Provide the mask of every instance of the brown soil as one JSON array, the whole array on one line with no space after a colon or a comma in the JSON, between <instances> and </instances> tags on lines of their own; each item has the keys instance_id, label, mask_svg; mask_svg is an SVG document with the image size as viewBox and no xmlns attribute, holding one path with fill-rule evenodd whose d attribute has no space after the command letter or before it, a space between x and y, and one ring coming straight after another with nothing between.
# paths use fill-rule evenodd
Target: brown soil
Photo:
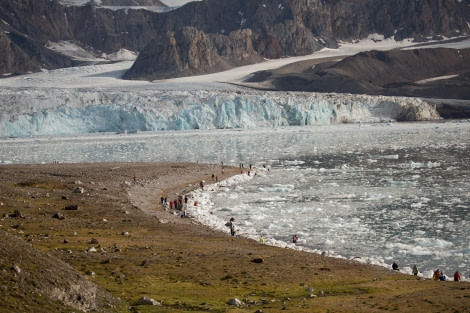
<instances>
[{"instance_id":1,"label":"brown soil","mask_svg":"<svg viewBox=\"0 0 470 313\"><path fill-rule=\"evenodd\" d=\"M240 172L236 167L226 168L223 175L219 165L176 163L107 163L91 164L0 165L0 230L4 238L0 244L0 268L3 272L0 281L0 304L3 312L74 312L78 310L105 312L190 312L285 312L382 312L387 311L410 312L470 312L470 284L466 282L436 282L405 275L380 267L361 264L352 260L346 260L274 247L209 229L188 218L180 218L180 212L165 211L160 204L160 196L172 198L185 194L197 187L201 178L209 182L213 171L222 179ZM160 301L161 306L136 305L137 300L145 296ZM235 308L227 303L232 297L243 301L243 307ZM78 210L63 210L70 205L78 205ZM74 193L75 187L83 187L84 193ZM64 219L52 218L55 213L63 214ZM99 252L85 252L94 246Z\"/></svg>"}]
</instances>

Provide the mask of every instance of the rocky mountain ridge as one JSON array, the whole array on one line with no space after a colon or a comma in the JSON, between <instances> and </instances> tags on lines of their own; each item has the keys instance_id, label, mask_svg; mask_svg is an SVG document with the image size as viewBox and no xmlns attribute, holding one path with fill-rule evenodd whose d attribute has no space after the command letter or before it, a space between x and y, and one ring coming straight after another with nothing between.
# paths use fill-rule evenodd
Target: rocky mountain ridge
<instances>
[{"instance_id":1,"label":"rocky mountain ridge","mask_svg":"<svg viewBox=\"0 0 470 313\"><path fill-rule=\"evenodd\" d=\"M462 1L420 0L416 1L400 0L291 0L266 1L258 0L209 0L192 2L172 11L161 13L146 10L108 9L101 6L94 1L82 6L64 6L56 0L13 0L0 3L0 50L5 57L0 60L0 71L3 76L76 65L81 62L46 49L45 42L70 41L97 54L115 52L121 49L127 49L141 54L125 77L129 79L155 79L213 72L236 66L257 62L264 58L275 58L308 54L325 47L335 48L338 41L349 41L365 37L369 34L376 33L399 40L411 37L418 41L441 36L451 37L467 34L470 8L467 0Z\"/></svg>"},{"instance_id":2,"label":"rocky mountain ridge","mask_svg":"<svg viewBox=\"0 0 470 313\"><path fill-rule=\"evenodd\" d=\"M253 87L258 88L255 84L269 86L268 89L288 91L304 91L328 93L335 92L358 94L436 98L465 100L470 98L470 86L469 82L470 72L470 49L432 48L424 48L409 50L372 51L362 52L338 61L326 62L312 66L309 62L300 62L295 66L286 67L281 70L261 71L256 73L246 81Z\"/></svg>"}]
</instances>

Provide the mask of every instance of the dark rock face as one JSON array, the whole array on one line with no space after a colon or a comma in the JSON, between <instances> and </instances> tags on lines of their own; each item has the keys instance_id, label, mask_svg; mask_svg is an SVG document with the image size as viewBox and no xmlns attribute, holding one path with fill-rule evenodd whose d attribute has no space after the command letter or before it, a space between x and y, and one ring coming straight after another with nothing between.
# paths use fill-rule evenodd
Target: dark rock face
<instances>
[{"instance_id":1,"label":"dark rock face","mask_svg":"<svg viewBox=\"0 0 470 313\"><path fill-rule=\"evenodd\" d=\"M0 2L0 48L5 59L0 62L0 73L19 73L75 65L76 61L64 56L59 56L44 48L46 42L71 41L96 53L111 53L123 48L141 53L135 65L125 77L135 79L151 79L213 72L258 61L262 58L276 58L309 54L326 46L335 48L338 40L347 41L362 38L373 32L399 40L412 37L419 41L434 36L451 36L464 35L468 30L467 22L470 18L470 7L468 1L422 0L282 0L275 1L247 0L206 0L189 3L179 9L163 13L158 13L145 10L107 9L93 2L81 7L63 6L55 0L10 0ZM159 5L158 0L106 0L102 5Z\"/></svg>"},{"instance_id":2,"label":"dark rock face","mask_svg":"<svg viewBox=\"0 0 470 313\"><path fill-rule=\"evenodd\" d=\"M193 27L184 27L180 32L170 32L153 40L141 53L139 57L140 61L135 63L131 69L127 72L124 78L129 79L135 78L142 79L166 78L192 75L222 71L233 67L262 61L262 57L253 49L252 42L252 34L251 30L247 29L231 32L228 36L217 34L207 34ZM158 64L158 67L152 66L148 64Z\"/></svg>"},{"instance_id":3,"label":"dark rock face","mask_svg":"<svg viewBox=\"0 0 470 313\"><path fill-rule=\"evenodd\" d=\"M154 79L213 72L239 65L240 56L245 55L244 63L255 62L262 58L276 58L309 54L324 47L336 47L337 40L347 41L366 37L372 33L382 34L386 37L393 37L397 40L412 38L419 40L438 35L449 36L461 35L468 30L467 22L470 10L463 1L420 0L416 1L400 0L285 0L274 2L268 2L241 0L207 0L188 4L184 7L165 16L168 25L173 25L172 32L174 39L170 44L161 35L145 48L133 66L124 77L128 79ZM192 26L205 34L204 49L198 54L195 49L190 58L192 62L187 62L188 56L174 51L183 51L197 42L201 34L196 31L188 33L183 26ZM249 29L252 35L239 37L233 36L233 32L241 29ZM234 41L241 40L250 41L244 46ZM224 55L219 52L231 50L232 54ZM171 58L171 65L167 64ZM189 63L195 65L187 67Z\"/></svg>"}]
</instances>

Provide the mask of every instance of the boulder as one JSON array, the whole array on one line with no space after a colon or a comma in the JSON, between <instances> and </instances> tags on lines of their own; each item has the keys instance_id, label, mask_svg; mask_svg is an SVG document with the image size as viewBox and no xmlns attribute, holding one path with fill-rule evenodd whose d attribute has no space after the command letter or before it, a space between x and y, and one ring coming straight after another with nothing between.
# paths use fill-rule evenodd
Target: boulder
<instances>
[{"instance_id":1,"label":"boulder","mask_svg":"<svg viewBox=\"0 0 470 313\"><path fill-rule=\"evenodd\" d=\"M147 297L142 297L137 301L136 305L146 305L161 306L161 303L151 298Z\"/></svg>"},{"instance_id":2,"label":"boulder","mask_svg":"<svg viewBox=\"0 0 470 313\"><path fill-rule=\"evenodd\" d=\"M52 217L60 220L64 220L65 218L65 217L62 213L58 212L56 212Z\"/></svg>"},{"instance_id":3,"label":"boulder","mask_svg":"<svg viewBox=\"0 0 470 313\"><path fill-rule=\"evenodd\" d=\"M241 302L239 299L235 298L231 298L228 302L229 305L240 307L243 306L242 300Z\"/></svg>"},{"instance_id":4,"label":"boulder","mask_svg":"<svg viewBox=\"0 0 470 313\"><path fill-rule=\"evenodd\" d=\"M78 210L79 206L77 205L67 205L62 209L65 210Z\"/></svg>"}]
</instances>

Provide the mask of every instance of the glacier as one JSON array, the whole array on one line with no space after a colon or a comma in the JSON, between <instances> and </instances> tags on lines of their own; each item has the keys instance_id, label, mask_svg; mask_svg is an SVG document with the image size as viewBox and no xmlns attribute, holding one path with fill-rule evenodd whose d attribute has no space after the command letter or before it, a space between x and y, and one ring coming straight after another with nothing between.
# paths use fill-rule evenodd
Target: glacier
<instances>
[{"instance_id":1,"label":"glacier","mask_svg":"<svg viewBox=\"0 0 470 313\"><path fill-rule=\"evenodd\" d=\"M74 135L106 132L133 133L152 131L200 129L226 129L285 126L322 125L346 123L365 123L402 120L435 120L440 118L434 106L418 98L354 95L264 91L241 88L234 90L168 90L134 89L128 90L89 88L2 88L0 92L0 137L19 137L53 135Z\"/></svg>"},{"instance_id":2,"label":"glacier","mask_svg":"<svg viewBox=\"0 0 470 313\"><path fill-rule=\"evenodd\" d=\"M245 79L257 71L278 68L289 63L310 59L317 59L329 57L342 57L369 50L386 50L396 48L413 48L413 43L410 39L397 42L387 39L377 41L377 36L371 36L355 43L341 43L340 49L324 49L307 56L270 60L257 64L235 68L228 71L193 77L186 77L150 82L121 80L123 75L134 63L128 52L121 60L108 64L97 64L53 70L12 77L6 77L0 80L0 137L20 137L62 135L75 135L99 133L134 133L155 131L201 129L248 129L256 127L267 127L338 124L345 123L371 123L387 121L416 121L441 119L434 105L418 98L296 92L283 92L256 90L241 86ZM448 47L458 48L470 46L470 39L454 43L444 43ZM71 45L54 45L58 49L74 50ZM439 41L434 44L440 46Z\"/></svg>"}]
</instances>

